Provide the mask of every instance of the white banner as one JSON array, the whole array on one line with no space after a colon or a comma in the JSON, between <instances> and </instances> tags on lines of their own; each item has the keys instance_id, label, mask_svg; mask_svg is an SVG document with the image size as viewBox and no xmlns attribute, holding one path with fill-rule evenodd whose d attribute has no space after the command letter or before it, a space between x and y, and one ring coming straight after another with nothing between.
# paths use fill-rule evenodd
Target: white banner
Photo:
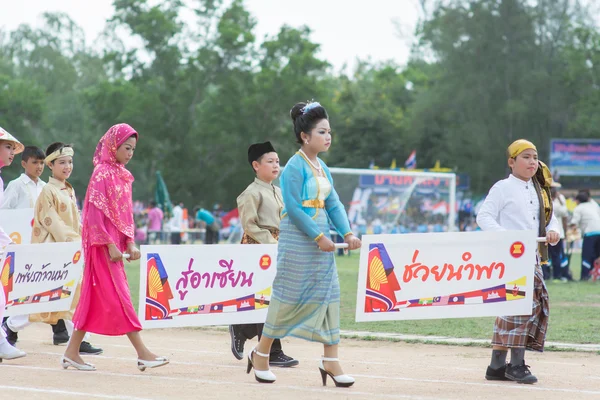
<instances>
[{"instance_id":1,"label":"white banner","mask_svg":"<svg viewBox=\"0 0 600 400\"><path fill-rule=\"evenodd\" d=\"M4 290L0 295L6 295L7 305L6 316L21 315L44 312L65 311L70 309L77 285L80 281L82 272L83 260L81 250L81 242L70 242L66 243L55 243L20 245L10 245L5 249L0 270L0 281Z\"/></svg>"},{"instance_id":2,"label":"white banner","mask_svg":"<svg viewBox=\"0 0 600 400\"><path fill-rule=\"evenodd\" d=\"M220 325L264 322L271 295L271 287L276 271L276 259L277 245L235 245L153 245L141 247L142 256L141 261L139 315L143 328L181 327L211 325Z\"/></svg>"},{"instance_id":3,"label":"white banner","mask_svg":"<svg viewBox=\"0 0 600 400\"><path fill-rule=\"evenodd\" d=\"M537 245L535 231L506 231L502 232L474 232L385 235L363 235L358 282L356 317L356 322L373 321L475 317L509 315L530 315L532 310L534 277Z\"/></svg>"},{"instance_id":4,"label":"white banner","mask_svg":"<svg viewBox=\"0 0 600 400\"><path fill-rule=\"evenodd\" d=\"M2 228L11 238L14 243L19 244L30 244L31 240L34 212L33 207L28 209L0 209L0 219Z\"/></svg>"}]
</instances>

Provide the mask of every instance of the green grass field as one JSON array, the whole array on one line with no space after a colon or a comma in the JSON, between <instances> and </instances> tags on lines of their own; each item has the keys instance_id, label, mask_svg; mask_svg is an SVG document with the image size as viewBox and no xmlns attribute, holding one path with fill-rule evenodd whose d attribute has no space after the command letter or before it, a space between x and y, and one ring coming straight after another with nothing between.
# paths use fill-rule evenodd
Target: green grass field
<instances>
[{"instance_id":1,"label":"green grass field","mask_svg":"<svg viewBox=\"0 0 600 400\"><path fill-rule=\"evenodd\" d=\"M494 317L462 319L448 319L417 321L393 321L366 323L355 323L355 314L358 267L359 259L357 253L347 257L338 257L337 261L341 290L341 329L350 330L422 335L431 335L464 338L489 339L491 335ZM600 343L600 283L584 282L556 283L550 280L547 284L550 296L551 314L547 340L572 343ZM134 305L138 308L139 276L139 262L133 262L126 267ZM580 270L580 259L578 254L574 254L571 260L571 269L578 280Z\"/></svg>"}]
</instances>

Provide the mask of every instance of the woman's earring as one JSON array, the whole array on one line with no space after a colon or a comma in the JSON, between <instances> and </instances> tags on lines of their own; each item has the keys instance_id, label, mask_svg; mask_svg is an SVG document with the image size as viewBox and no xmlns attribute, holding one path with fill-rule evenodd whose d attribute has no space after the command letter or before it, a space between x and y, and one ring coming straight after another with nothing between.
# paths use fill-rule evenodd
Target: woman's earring
<instances>
[{"instance_id":1,"label":"woman's earring","mask_svg":"<svg viewBox=\"0 0 600 400\"><path fill-rule=\"evenodd\" d=\"M305 141L305 144L308 145L310 143L307 141Z\"/></svg>"}]
</instances>

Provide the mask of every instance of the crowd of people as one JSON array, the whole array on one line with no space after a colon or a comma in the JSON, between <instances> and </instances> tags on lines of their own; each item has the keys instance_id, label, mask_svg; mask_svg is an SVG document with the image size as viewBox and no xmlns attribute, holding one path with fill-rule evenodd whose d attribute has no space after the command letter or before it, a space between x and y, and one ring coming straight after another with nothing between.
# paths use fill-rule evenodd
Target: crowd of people
<instances>
[{"instance_id":1,"label":"crowd of people","mask_svg":"<svg viewBox=\"0 0 600 400\"><path fill-rule=\"evenodd\" d=\"M183 203L175 203L170 213L166 215L161 206L154 201L149 201L147 207L138 202L138 209L135 215L136 230L135 239L138 244L192 244L196 243L215 244L229 239L232 234L239 230L239 222L237 218L227 218L226 227L223 222L228 213L222 210L220 204L215 204L211 211L199 206L194 207L191 213Z\"/></svg>"},{"instance_id":2,"label":"crowd of people","mask_svg":"<svg viewBox=\"0 0 600 400\"><path fill-rule=\"evenodd\" d=\"M0 333L0 359L12 360L26 356L26 352L15 347L21 331L35 321L52 325L54 345L68 344L60 363L65 370L70 367L85 371L94 371L96 366L83 360L81 354L100 355L104 350L89 344L89 332L104 335L127 335L137 353L137 369L155 368L168 364L169 360L151 352L144 344L139 333L141 325L132 303L124 265L125 253L132 262L142 256L134 241L135 228L133 218L132 190L133 176L124 166L132 159L140 135L128 124L117 124L110 128L99 141L93 158L94 170L90 179L81 213L73 187L68 181L73 172L74 149L71 145L61 142L51 143L45 151L34 146L25 146L6 130L0 128L0 168L10 166L16 155L22 153L21 162L24 173L8 185L6 198L3 183L0 178L0 206L8 209L33 208L34 217L31 244L70 242L81 242L84 259L83 279L77 283L69 310L26 315L19 315L4 319L6 294L0 294L0 318L2 322ZM8 245L17 245L0 227L0 246L4 252ZM51 169L51 176L46 184L39 179L45 167Z\"/></svg>"},{"instance_id":3,"label":"crowd of people","mask_svg":"<svg viewBox=\"0 0 600 400\"><path fill-rule=\"evenodd\" d=\"M33 244L81 241L85 266L82 280L77 287L70 310L4 319L0 337L0 359L15 359L26 356L25 352L15 347L19 332L32 322L42 322L52 325L54 344L69 343L60 364L64 367L93 372L95 366L82 359L81 354L101 354L102 350L89 344L89 332L104 335L127 335L137 354L137 368L143 370L167 365L169 360L150 351L140 337L141 325L132 303L123 262L125 258L136 261L141 255L135 242L136 237L143 242L161 241L167 233L171 244L182 244L198 226L204 230L203 242L218 243L224 215L218 207L211 212L197 206L190 216L181 203L175 205L168 220L155 202L139 215L136 226L132 196L133 176L125 167L133 157L140 135L128 124L119 124L110 128L100 140L93 158L94 170L89 182L81 216L72 186L67 182L73 171L74 150L69 144L54 142L45 150L24 146L12 135L0 128L0 168L11 165L16 154L22 153L23 175L9 184L5 199L0 189L0 204L10 208L25 207L34 209ZM335 189L330 171L318 155L331 147L331 128L326 110L317 102L295 104L291 111L294 135L300 150L288 160L280 178L280 188L272 183L280 174L278 155L270 142L253 144L248 150L248 160L256 178L237 199L242 245L277 244L277 267L265 324L235 325L230 327L232 354L239 359L243 358L245 342L257 336L260 342L247 355L246 373L254 372L254 378L261 383L273 383L277 379L270 366L294 366L299 362L283 352L280 339L291 336L323 344L323 355L317 366L324 386L330 378L337 387L351 387L356 380L344 372L339 361L340 325L340 291L332 229L351 251L362 246L359 235L352 229L344 206ZM577 227L582 235L582 279L588 279L600 246L600 208L585 190L575 196L576 205L571 216L546 166L538 159L535 144L521 138L508 146L508 163L512 174L493 185L477 215L477 226L483 231L534 230L547 241L537 248L532 313L528 315L498 317L493 329L491 362L484 376L489 380L507 380L529 384L538 382L525 361L525 350L543 351L549 314L549 298L544 281L551 261L556 258L555 277L569 279L562 267L562 245L569 228ZM47 185L38 180L45 165L53 174ZM9 236L0 229L0 248L12 244ZM5 296L0 296L0 319L5 311ZM141 225L146 227L146 236L137 235Z\"/></svg>"},{"instance_id":4,"label":"crowd of people","mask_svg":"<svg viewBox=\"0 0 600 400\"><path fill-rule=\"evenodd\" d=\"M335 190L329 169L317 155L330 149L331 135L327 112L318 102L296 104L291 111L295 139L301 148L289 161L281 177L281 190L272 183L279 175L279 158L270 142L255 144L248 149L248 160L256 176L255 180L237 200L243 227L242 244L272 243L278 245L277 268L265 324L231 327L232 352L237 357L243 354L244 342L254 336L259 336L259 343L247 356L247 374L254 370L254 379L264 384L277 380L269 366L295 366L298 361L284 354L279 339L294 336L322 343L324 355L318 366L324 386L328 377L339 387L350 387L355 380L344 373L338 359L338 345L340 341L340 290L334 254L335 246L330 233L332 225L350 250L361 248L361 241L352 232L345 209ZM169 360L150 351L140 337L141 325L132 304L123 261L140 259L141 254L135 243L137 234L132 197L133 176L125 167L132 158L139 139L139 133L125 123L110 128L98 143L93 160L94 168L80 213L74 190L67 180L73 171L74 150L70 145L59 142L51 144L45 152L36 148L21 157L26 176L10 185L25 194L20 197L34 212L33 243L81 241L84 260L83 278L77 285L70 310L21 317L27 322L44 322L56 327L62 319L67 328L67 347L60 362L61 367L93 372L97 368L80 357L87 352L84 342L98 354L103 352L85 341L90 332L103 335L127 335L137 353L137 368L141 370L167 365ZM204 227L204 243L218 242L222 219L218 210L195 209L193 219L186 215L182 204L175 204L167 224L171 243L179 245L198 222ZM4 318L6 296L0 295L0 317L3 321L0 339L0 359L14 360L27 355L17 347L18 331L9 318ZM0 168L12 164L16 154L24 153L25 147L13 136L0 128ZM165 233L165 213L152 203L144 217L148 233ZM44 165L51 169L53 175L45 186L38 182ZM12 243L12 239L0 228L0 246L3 250ZM0 179L0 205L4 186ZM32 166L26 168L31 157Z\"/></svg>"}]
</instances>

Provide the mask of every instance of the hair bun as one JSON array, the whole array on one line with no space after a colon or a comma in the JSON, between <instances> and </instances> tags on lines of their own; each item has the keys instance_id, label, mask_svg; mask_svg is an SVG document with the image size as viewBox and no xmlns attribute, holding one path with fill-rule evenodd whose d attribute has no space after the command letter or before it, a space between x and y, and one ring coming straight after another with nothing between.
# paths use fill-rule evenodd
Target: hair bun
<instances>
[{"instance_id":1,"label":"hair bun","mask_svg":"<svg viewBox=\"0 0 600 400\"><path fill-rule=\"evenodd\" d=\"M301 103L296 103L290 111L290 115L294 123L299 116L303 115L303 111L302 111L307 104L303 102L299 102Z\"/></svg>"}]
</instances>

